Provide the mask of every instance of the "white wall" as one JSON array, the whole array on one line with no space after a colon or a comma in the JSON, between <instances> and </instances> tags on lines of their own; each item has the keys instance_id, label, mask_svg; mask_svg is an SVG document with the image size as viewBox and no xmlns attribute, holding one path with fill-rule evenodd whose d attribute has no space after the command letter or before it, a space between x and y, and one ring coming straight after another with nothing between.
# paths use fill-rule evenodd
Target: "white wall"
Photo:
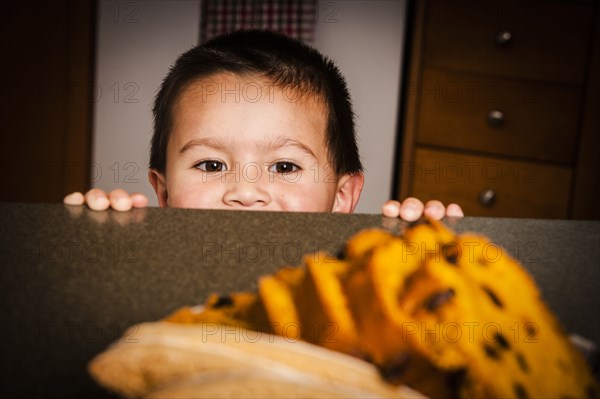
<instances>
[{"instance_id":1,"label":"white wall","mask_svg":"<svg viewBox=\"0 0 600 399\"><path fill-rule=\"evenodd\" d=\"M149 144L152 133L152 117L151 108L156 91L175 59L182 53L199 42L200 4L198 0L169 0L129 1L100 0L98 13L96 67L96 100L94 104L93 153L92 186L108 190L119 187L131 192L139 191L147 195L151 205L157 206L156 196L148 181L147 174L149 155Z\"/></svg>"},{"instance_id":2,"label":"white wall","mask_svg":"<svg viewBox=\"0 0 600 399\"><path fill-rule=\"evenodd\" d=\"M109 190L120 186L130 192L137 191L147 194L151 205L157 205L156 197L146 177L149 145L152 129L151 107L154 96L169 67L180 54L197 43L199 35L200 0L168 1L164 0L128 1L100 0L96 69L97 93L94 112L94 135L93 160L96 166L93 170L93 186ZM366 183L357 212L379 213L381 205L390 196L396 129L405 1L392 0L370 1L338 1L320 0L314 47L335 60L348 82L357 116L357 125L360 149L366 171Z\"/></svg>"},{"instance_id":3,"label":"white wall","mask_svg":"<svg viewBox=\"0 0 600 399\"><path fill-rule=\"evenodd\" d=\"M359 146L365 169L365 186L356 212L379 213L383 202L390 198L391 193L393 162L395 144L404 28L404 20L406 1L391 0L351 1L341 1L319 0L319 14L314 46L334 60L346 78L351 94L356 115Z\"/></svg>"}]
</instances>

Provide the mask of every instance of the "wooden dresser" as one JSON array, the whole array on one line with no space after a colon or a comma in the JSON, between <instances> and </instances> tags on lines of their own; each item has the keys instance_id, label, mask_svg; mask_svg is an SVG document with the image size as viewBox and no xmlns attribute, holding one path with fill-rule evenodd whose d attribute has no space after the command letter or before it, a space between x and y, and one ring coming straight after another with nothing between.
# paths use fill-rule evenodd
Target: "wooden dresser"
<instances>
[{"instance_id":1,"label":"wooden dresser","mask_svg":"<svg viewBox=\"0 0 600 399\"><path fill-rule=\"evenodd\" d=\"M599 3L592 1L545 0L512 1L471 0L430 0L412 2L410 9L406 67L401 105L399 156L395 193L401 199L411 195L426 201L432 199L459 203L467 215L543 218L571 218L600 219L600 212L593 208L600 206L600 119Z\"/></svg>"}]
</instances>

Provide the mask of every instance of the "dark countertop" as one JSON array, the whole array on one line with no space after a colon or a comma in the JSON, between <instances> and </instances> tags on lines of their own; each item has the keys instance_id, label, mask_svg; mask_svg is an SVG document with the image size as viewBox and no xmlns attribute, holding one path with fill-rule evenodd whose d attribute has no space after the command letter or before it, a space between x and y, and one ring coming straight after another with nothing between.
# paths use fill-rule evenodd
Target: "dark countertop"
<instances>
[{"instance_id":1,"label":"dark countertop","mask_svg":"<svg viewBox=\"0 0 600 399\"><path fill-rule=\"evenodd\" d=\"M88 376L85 368L88 361L121 335L125 328L135 323L160 319L180 306L201 303L209 293L254 289L257 276L275 271L281 265L300 263L303 253L325 249L335 254L349 236L364 227L383 226L397 232L405 223L375 215L357 215L214 211L151 208L124 213L91 211L85 208L51 204L0 203L0 248L2 337L0 347L1 369L0 394L4 397L102 397L103 393ZM486 235L522 262L533 275L549 304L568 330L600 343L600 261L600 222L466 217L459 221L448 221L456 231L475 231Z\"/></svg>"}]
</instances>

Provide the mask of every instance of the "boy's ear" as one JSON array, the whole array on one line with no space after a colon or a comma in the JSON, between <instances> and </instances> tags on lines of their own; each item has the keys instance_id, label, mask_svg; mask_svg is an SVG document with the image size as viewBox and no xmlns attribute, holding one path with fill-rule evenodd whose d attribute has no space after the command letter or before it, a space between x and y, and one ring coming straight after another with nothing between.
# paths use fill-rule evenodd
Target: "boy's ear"
<instances>
[{"instance_id":1,"label":"boy's ear","mask_svg":"<svg viewBox=\"0 0 600 399\"><path fill-rule=\"evenodd\" d=\"M360 172L358 173L350 174L346 174L340 177L337 187L336 195L333 207L332 212L343 213L352 213L357 205L364 183L364 174Z\"/></svg>"},{"instance_id":2,"label":"boy's ear","mask_svg":"<svg viewBox=\"0 0 600 399\"><path fill-rule=\"evenodd\" d=\"M168 207L167 198L168 200L168 195L165 176L161 173L154 169L149 169L148 174L149 180L155 191L156 192L160 208L161 207Z\"/></svg>"}]
</instances>

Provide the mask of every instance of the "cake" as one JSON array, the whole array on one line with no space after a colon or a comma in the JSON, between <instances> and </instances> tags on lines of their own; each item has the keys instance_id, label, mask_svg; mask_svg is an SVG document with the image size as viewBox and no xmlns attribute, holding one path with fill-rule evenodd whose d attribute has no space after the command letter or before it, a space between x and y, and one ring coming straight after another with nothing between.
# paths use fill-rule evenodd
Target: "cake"
<instances>
[{"instance_id":1,"label":"cake","mask_svg":"<svg viewBox=\"0 0 600 399\"><path fill-rule=\"evenodd\" d=\"M596 398L600 396L597 383L580 353L573 347L560 323L545 304L534 281L524 268L503 249L482 236L474 234L457 235L437 221L425 220L408 228L401 237L380 229L368 229L360 232L348 241L341 258L334 258L322 252L308 255L301 267L287 267L274 274L260 278L258 293L242 293L226 296L212 295L199 312L184 307L164 320L174 323L217 323L267 332L317 345L357 357L376 365L382 377L391 384L404 384L434 398Z\"/></svg>"}]
</instances>

